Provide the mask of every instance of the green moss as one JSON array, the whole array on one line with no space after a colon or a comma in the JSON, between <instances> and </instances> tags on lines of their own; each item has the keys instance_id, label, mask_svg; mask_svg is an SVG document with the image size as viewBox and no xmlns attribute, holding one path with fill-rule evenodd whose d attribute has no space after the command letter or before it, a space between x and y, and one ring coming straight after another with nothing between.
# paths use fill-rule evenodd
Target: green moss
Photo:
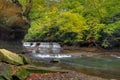
<instances>
[{"instance_id":1,"label":"green moss","mask_svg":"<svg viewBox=\"0 0 120 80\"><path fill-rule=\"evenodd\" d=\"M4 78L8 80L11 78L12 69L9 64L6 64L4 63L0 65L0 77Z\"/></svg>"},{"instance_id":2,"label":"green moss","mask_svg":"<svg viewBox=\"0 0 120 80\"><path fill-rule=\"evenodd\" d=\"M29 71L29 72L38 73L47 73L54 72L52 73L57 72L68 72L66 71L57 70L44 68L32 67L27 68L25 69Z\"/></svg>"},{"instance_id":3,"label":"green moss","mask_svg":"<svg viewBox=\"0 0 120 80\"><path fill-rule=\"evenodd\" d=\"M1 76L0 75L0 80L4 80L5 79Z\"/></svg>"},{"instance_id":4,"label":"green moss","mask_svg":"<svg viewBox=\"0 0 120 80\"><path fill-rule=\"evenodd\" d=\"M12 64L16 65L20 65L24 64L23 61L23 60L20 56L15 53L12 52L5 49L0 49L0 57L1 61L2 61Z\"/></svg>"},{"instance_id":5,"label":"green moss","mask_svg":"<svg viewBox=\"0 0 120 80\"><path fill-rule=\"evenodd\" d=\"M31 60L25 56L21 54L20 53L20 57L24 60L23 61L24 64L28 64L31 63Z\"/></svg>"},{"instance_id":6,"label":"green moss","mask_svg":"<svg viewBox=\"0 0 120 80\"><path fill-rule=\"evenodd\" d=\"M12 76L13 80L15 79L20 80L25 80L30 74L26 69L22 68L21 68Z\"/></svg>"}]
</instances>

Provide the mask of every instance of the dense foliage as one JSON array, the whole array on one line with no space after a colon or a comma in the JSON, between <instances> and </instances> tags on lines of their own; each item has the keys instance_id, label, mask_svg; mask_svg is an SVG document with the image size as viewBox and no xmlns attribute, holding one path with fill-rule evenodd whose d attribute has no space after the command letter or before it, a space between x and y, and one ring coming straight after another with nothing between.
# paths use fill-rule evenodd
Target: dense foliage
<instances>
[{"instance_id":1,"label":"dense foliage","mask_svg":"<svg viewBox=\"0 0 120 80\"><path fill-rule=\"evenodd\" d=\"M25 36L25 40L28 41L52 41L61 42L68 45L79 45L84 44L86 43L90 45L93 44L97 46L101 46L106 48L109 47L115 47L120 45L120 1L118 0L74 0L33 0L33 4L32 9L30 15L31 23L31 27L28 32L29 33ZM24 0L20 0L23 4L24 6Z\"/></svg>"}]
</instances>

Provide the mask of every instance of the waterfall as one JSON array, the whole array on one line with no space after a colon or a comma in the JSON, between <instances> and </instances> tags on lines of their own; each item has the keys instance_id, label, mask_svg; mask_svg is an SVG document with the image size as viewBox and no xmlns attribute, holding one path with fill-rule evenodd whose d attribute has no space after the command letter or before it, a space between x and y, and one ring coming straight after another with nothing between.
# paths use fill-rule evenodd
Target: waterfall
<instances>
[{"instance_id":1,"label":"waterfall","mask_svg":"<svg viewBox=\"0 0 120 80\"><path fill-rule=\"evenodd\" d=\"M60 54L60 53L62 49L59 43L53 42L24 42L23 45L26 50L31 53L32 53L33 56L39 58L37 57L42 58L67 58L72 56L70 55L64 54Z\"/></svg>"}]
</instances>

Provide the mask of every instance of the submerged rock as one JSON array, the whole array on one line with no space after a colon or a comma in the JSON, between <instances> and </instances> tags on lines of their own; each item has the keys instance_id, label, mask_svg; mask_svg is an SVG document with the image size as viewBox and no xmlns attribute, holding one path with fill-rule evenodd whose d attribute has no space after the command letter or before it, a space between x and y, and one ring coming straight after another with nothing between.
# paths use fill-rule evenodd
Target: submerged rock
<instances>
[{"instance_id":1,"label":"submerged rock","mask_svg":"<svg viewBox=\"0 0 120 80\"><path fill-rule=\"evenodd\" d=\"M54 58L50 60L50 63L59 63L60 61L60 59L56 58Z\"/></svg>"},{"instance_id":2,"label":"submerged rock","mask_svg":"<svg viewBox=\"0 0 120 80\"><path fill-rule=\"evenodd\" d=\"M4 62L5 62L16 65L20 65L24 64L23 59L24 58L22 58L18 55L12 52L5 49L0 49L0 60Z\"/></svg>"}]
</instances>

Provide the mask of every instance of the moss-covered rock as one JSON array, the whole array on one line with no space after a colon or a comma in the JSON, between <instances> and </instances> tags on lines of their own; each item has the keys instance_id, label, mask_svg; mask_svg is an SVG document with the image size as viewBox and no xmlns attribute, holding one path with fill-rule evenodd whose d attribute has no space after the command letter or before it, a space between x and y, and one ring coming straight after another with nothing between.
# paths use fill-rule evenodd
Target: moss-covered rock
<instances>
[{"instance_id":1,"label":"moss-covered rock","mask_svg":"<svg viewBox=\"0 0 120 80\"><path fill-rule=\"evenodd\" d=\"M8 63L16 65L20 65L25 64L23 62L23 58L22 58L18 55L17 54L12 52L5 49L0 49L0 60Z\"/></svg>"},{"instance_id":2,"label":"moss-covered rock","mask_svg":"<svg viewBox=\"0 0 120 80\"><path fill-rule=\"evenodd\" d=\"M24 80L31 74L26 70L27 69L21 68L17 70L16 73L12 76L12 80Z\"/></svg>"},{"instance_id":3,"label":"moss-covered rock","mask_svg":"<svg viewBox=\"0 0 120 80\"><path fill-rule=\"evenodd\" d=\"M10 80L12 72L12 69L9 64L2 63L1 65L0 63L0 80Z\"/></svg>"},{"instance_id":4,"label":"moss-covered rock","mask_svg":"<svg viewBox=\"0 0 120 80\"><path fill-rule=\"evenodd\" d=\"M20 57L24 60L23 61L24 64L28 64L31 63L31 60L25 56L21 54L20 53Z\"/></svg>"}]
</instances>

